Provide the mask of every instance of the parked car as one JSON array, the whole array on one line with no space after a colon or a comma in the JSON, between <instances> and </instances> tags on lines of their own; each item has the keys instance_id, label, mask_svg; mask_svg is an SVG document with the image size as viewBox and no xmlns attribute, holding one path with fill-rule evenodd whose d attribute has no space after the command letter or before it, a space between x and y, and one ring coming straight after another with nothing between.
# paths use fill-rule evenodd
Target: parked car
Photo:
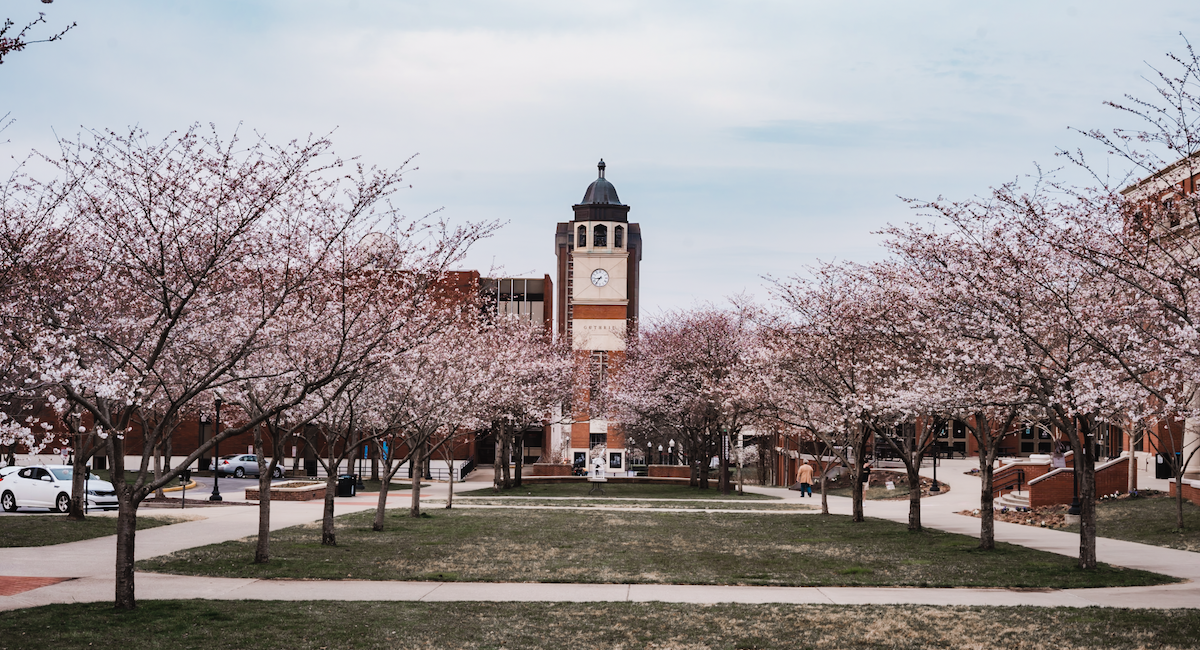
<instances>
[{"instance_id":1,"label":"parked car","mask_svg":"<svg viewBox=\"0 0 1200 650\"><path fill-rule=\"evenodd\" d=\"M21 467L14 472L0 475L0 506L8 513L23 507L46 508L62 513L69 512L72 487L72 467L67 465ZM117 509L118 505L115 489L111 483L93 477L90 473L85 483L87 509Z\"/></svg>"},{"instance_id":2,"label":"parked car","mask_svg":"<svg viewBox=\"0 0 1200 650\"><path fill-rule=\"evenodd\" d=\"M247 475L259 476L258 459L255 454L234 454L220 457L218 465L218 472L223 475L230 474L237 478L242 478ZM276 466L272 474L273 478L283 478L283 467Z\"/></svg>"}]
</instances>

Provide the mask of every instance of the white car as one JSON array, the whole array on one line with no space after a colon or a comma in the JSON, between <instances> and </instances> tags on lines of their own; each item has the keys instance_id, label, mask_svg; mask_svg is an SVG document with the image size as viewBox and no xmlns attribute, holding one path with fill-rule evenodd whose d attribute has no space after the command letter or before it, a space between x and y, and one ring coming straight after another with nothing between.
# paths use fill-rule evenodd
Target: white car
<instances>
[{"instance_id":1,"label":"white car","mask_svg":"<svg viewBox=\"0 0 1200 650\"><path fill-rule=\"evenodd\" d=\"M60 513L67 513L70 507L73 467L65 465L23 467L14 472L0 475L0 507L7 512L13 512L20 508L47 508ZM115 489L111 483L95 478L90 475L85 484L87 495L87 509L117 509L118 505Z\"/></svg>"}]
</instances>

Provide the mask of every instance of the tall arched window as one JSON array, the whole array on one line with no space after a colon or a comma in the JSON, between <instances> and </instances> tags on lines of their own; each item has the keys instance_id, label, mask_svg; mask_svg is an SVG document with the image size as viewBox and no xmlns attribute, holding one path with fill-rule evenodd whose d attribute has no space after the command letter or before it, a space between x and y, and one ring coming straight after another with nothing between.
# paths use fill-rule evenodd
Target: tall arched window
<instances>
[{"instance_id":1,"label":"tall arched window","mask_svg":"<svg viewBox=\"0 0 1200 650\"><path fill-rule=\"evenodd\" d=\"M602 248L607 246L607 227L601 224L597 224L593 230L593 247L600 247Z\"/></svg>"},{"instance_id":2,"label":"tall arched window","mask_svg":"<svg viewBox=\"0 0 1200 650\"><path fill-rule=\"evenodd\" d=\"M617 248L622 248L624 243L624 228L621 226L614 226L614 246Z\"/></svg>"},{"instance_id":3,"label":"tall arched window","mask_svg":"<svg viewBox=\"0 0 1200 650\"><path fill-rule=\"evenodd\" d=\"M577 246L581 248L586 247L586 235L587 231L586 226L578 226Z\"/></svg>"}]
</instances>

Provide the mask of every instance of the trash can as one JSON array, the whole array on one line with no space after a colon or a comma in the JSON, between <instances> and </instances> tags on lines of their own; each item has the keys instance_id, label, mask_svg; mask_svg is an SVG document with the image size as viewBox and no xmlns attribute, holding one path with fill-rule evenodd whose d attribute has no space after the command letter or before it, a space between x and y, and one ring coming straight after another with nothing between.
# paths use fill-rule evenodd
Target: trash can
<instances>
[{"instance_id":1,"label":"trash can","mask_svg":"<svg viewBox=\"0 0 1200 650\"><path fill-rule=\"evenodd\" d=\"M356 484L355 475L344 474L338 476L337 483L337 497L352 497L356 495L355 482Z\"/></svg>"}]
</instances>

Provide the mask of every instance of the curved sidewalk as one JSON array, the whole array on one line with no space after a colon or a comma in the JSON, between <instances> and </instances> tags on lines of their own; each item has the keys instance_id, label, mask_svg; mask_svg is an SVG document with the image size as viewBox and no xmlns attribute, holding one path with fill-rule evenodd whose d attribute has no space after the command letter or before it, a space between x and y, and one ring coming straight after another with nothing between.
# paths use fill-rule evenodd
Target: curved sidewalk
<instances>
[{"instance_id":1,"label":"curved sidewalk","mask_svg":"<svg viewBox=\"0 0 1200 650\"><path fill-rule=\"evenodd\" d=\"M1200 554L1102 538L1097 549L1101 562L1181 577L1189 582L1163 586L1059 590L887 588L857 587L776 587L634 584L420 582L367 581L306 581L195 577L139 573L136 579L138 599L421 601L497 601L741 603L970 605L1167 608L1200 608ZM0 576L24 576L65 580L0 597L0 611L56 603L111 601L114 590L115 536L45 547L0 549ZM205 518L137 532L138 560L184 549L256 535L257 508L232 506L183 511L187 514ZM979 480L945 467L937 477L952 487L947 494L923 500L922 522L929 527L977 537L979 520L953 513L978 506ZM1078 553L1078 536L1067 532L996 522L996 540L1071 556ZM321 503L277 502L272 507L272 530L321 520ZM907 501L865 503L867 516L907 522ZM374 508L374 495L337 500L337 514ZM746 489L783 497L785 501L820 506L819 494L809 500L784 489L751 487ZM829 497L831 513L849 514L850 499ZM433 506L445 497L445 486L439 484L423 491ZM401 507L409 498L408 492L390 494L389 507ZM468 500L456 501L456 507L470 507Z\"/></svg>"}]
</instances>

